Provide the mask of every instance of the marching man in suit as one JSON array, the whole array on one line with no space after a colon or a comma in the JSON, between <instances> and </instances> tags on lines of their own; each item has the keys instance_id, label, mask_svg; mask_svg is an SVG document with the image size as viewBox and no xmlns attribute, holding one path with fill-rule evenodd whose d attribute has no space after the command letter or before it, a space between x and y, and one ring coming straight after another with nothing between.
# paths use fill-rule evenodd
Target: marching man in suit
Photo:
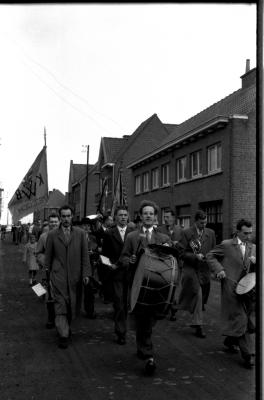
<instances>
[{"instance_id":1,"label":"marching man in suit","mask_svg":"<svg viewBox=\"0 0 264 400\"><path fill-rule=\"evenodd\" d=\"M159 232L153 227L158 211L157 205L151 201L143 201L140 206L139 212L142 221L142 225L141 229L128 233L120 259L124 268L127 268L130 276L134 274L138 264L137 264L139 256L141 250L147 247L148 244L171 245L171 242L168 236ZM154 312L141 310L140 312L133 312L134 320L135 320L136 332L137 356L141 359L146 360L145 371L148 374L152 374L156 368L156 363L154 359L154 356L152 340L152 329L156 322L156 317ZM132 280L130 277L130 284Z\"/></svg>"},{"instance_id":2,"label":"marching man in suit","mask_svg":"<svg viewBox=\"0 0 264 400\"><path fill-rule=\"evenodd\" d=\"M207 216L202 210L198 210L195 215L195 221L192 227L183 230L181 238L179 242L184 250L182 258L183 264L181 280L181 289L178 302L178 309L187 310L192 314L192 322L191 327L196 328L195 335L200 338L205 338L206 335L203 329L203 314L204 306L208 300L210 289L210 270L207 262L205 256L209 251L215 247L216 241L214 231L206 227L207 221Z\"/></svg>"},{"instance_id":3,"label":"marching man in suit","mask_svg":"<svg viewBox=\"0 0 264 400\"><path fill-rule=\"evenodd\" d=\"M221 292L222 296L221 303L221 311L223 327L223 334L225 337L224 344L231 352L235 352L237 345L240 349L241 355L244 361L245 367L250 368L254 365L250 348L250 334L255 332L254 309L254 299L249 296L238 295L235 291L236 283L244 276L253 269L255 269L256 257L256 246L250 240L252 233L252 222L242 219L237 222L237 232L234 238L223 241L208 253L206 258L210 266L217 278L221 280Z\"/></svg>"},{"instance_id":4,"label":"marching man in suit","mask_svg":"<svg viewBox=\"0 0 264 400\"><path fill-rule=\"evenodd\" d=\"M111 263L110 270L108 285L112 285L113 293L114 320L115 328L115 332L117 336L117 343L123 346L126 342L127 320L127 278L126 269L122 268L119 258L121 254L127 234L134 229L127 227L128 221L128 212L126 207L120 204L115 211L115 220L116 226L109 228L105 231L102 249L102 254L110 259Z\"/></svg>"},{"instance_id":5,"label":"marching man in suit","mask_svg":"<svg viewBox=\"0 0 264 400\"><path fill-rule=\"evenodd\" d=\"M73 318L80 314L82 295L82 284L89 284L89 276L92 275L88 251L88 246L84 230L77 227L72 226L73 211L70 206L66 205L59 210L59 213L61 222L59 227L50 231L47 237L45 257L45 264L49 270L50 274L51 287L54 300L55 316L55 324L59 337L58 346L64 349L68 347L68 342L70 334L70 325Z\"/></svg>"}]
</instances>

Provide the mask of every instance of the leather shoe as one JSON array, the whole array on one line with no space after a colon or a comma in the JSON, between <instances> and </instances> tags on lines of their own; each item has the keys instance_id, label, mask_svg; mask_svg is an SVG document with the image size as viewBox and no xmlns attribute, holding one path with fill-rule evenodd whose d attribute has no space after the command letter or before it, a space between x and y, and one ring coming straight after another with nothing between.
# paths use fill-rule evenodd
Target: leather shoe
<instances>
[{"instance_id":1,"label":"leather shoe","mask_svg":"<svg viewBox=\"0 0 264 400\"><path fill-rule=\"evenodd\" d=\"M68 338L66 337L61 337L59 338L58 347L62 349L66 349L68 346Z\"/></svg>"},{"instance_id":2,"label":"leather shoe","mask_svg":"<svg viewBox=\"0 0 264 400\"><path fill-rule=\"evenodd\" d=\"M206 336L206 335L201 326L197 326L195 334L195 336L201 338L205 338Z\"/></svg>"},{"instance_id":3,"label":"leather shoe","mask_svg":"<svg viewBox=\"0 0 264 400\"><path fill-rule=\"evenodd\" d=\"M46 324L46 329L51 329L55 327L55 323L50 321L49 320Z\"/></svg>"},{"instance_id":4,"label":"leather shoe","mask_svg":"<svg viewBox=\"0 0 264 400\"><path fill-rule=\"evenodd\" d=\"M153 358L149 358L146 363L145 366L145 373L148 375L152 375L156 369L156 364Z\"/></svg>"},{"instance_id":5,"label":"leather shoe","mask_svg":"<svg viewBox=\"0 0 264 400\"><path fill-rule=\"evenodd\" d=\"M117 341L118 344L121 345L125 345L126 344L126 340L125 337L121 336L118 336Z\"/></svg>"}]
</instances>

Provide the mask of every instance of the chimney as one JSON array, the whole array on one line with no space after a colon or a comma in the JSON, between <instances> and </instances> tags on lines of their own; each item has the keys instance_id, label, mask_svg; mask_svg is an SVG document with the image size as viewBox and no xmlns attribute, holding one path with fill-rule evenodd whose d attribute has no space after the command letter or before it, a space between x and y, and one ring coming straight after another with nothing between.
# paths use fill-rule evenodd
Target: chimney
<instances>
[{"instance_id":1,"label":"chimney","mask_svg":"<svg viewBox=\"0 0 264 400\"><path fill-rule=\"evenodd\" d=\"M247 59L246 62L246 68L245 73L249 72L250 70L250 59Z\"/></svg>"},{"instance_id":2,"label":"chimney","mask_svg":"<svg viewBox=\"0 0 264 400\"><path fill-rule=\"evenodd\" d=\"M254 69L250 70L250 59L247 59L246 62L246 69L245 74L240 77L242 81L242 89L245 89L255 84L256 84L256 68L252 68Z\"/></svg>"}]
</instances>

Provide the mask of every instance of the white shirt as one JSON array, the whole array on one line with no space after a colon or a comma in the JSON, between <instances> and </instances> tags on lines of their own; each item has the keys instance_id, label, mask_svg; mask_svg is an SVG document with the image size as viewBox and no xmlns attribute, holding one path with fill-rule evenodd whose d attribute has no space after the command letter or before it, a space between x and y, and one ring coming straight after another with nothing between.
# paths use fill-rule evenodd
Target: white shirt
<instances>
[{"instance_id":1,"label":"white shirt","mask_svg":"<svg viewBox=\"0 0 264 400\"><path fill-rule=\"evenodd\" d=\"M123 227L119 226L117 226L118 229L121 237L124 242L125 234L127 226Z\"/></svg>"},{"instance_id":2,"label":"white shirt","mask_svg":"<svg viewBox=\"0 0 264 400\"><path fill-rule=\"evenodd\" d=\"M238 244L240 247L242 253L243 259L245 255L246 246L245 243L242 242L239 237L237 237L238 243Z\"/></svg>"},{"instance_id":3,"label":"white shirt","mask_svg":"<svg viewBox=\"0 0 264 400\"><path fill-rule=\"evenodd\" d=\"M153 226L149 228L143 227L143 231L145 235L146 233L147 229L149 233L149 240L150 242L153 230Z\"/></svg>"}]
</instances>

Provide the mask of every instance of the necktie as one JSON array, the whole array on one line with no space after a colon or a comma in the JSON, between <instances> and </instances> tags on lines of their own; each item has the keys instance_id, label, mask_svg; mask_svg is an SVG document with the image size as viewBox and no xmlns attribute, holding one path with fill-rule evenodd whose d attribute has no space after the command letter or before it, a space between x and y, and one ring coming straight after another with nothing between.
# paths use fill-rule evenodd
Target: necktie
<instances>
[{"instance_id":1,"label":"necktie","mask_svg":"<svg viewBox=\"0 0 264 400\"><path fill-rule=\"evenodd\" d=\"M146 238L148 245L151 241L151 233L148 228L147 230L146 228L145 234L146 232Z\"/></svg>"},{"instance_id":2,"label":"necktie","mask_svg":"<svg viewBox=\"0 0 264 400\"><path fill-rule=\"evenodd\" d=\"M125 233L124 229L120 229L120 232L122 240L124 241Z\"/></svg>"},{"instance_id":3,"label":"necktie","mask_svg":"<svg viewBox=\"0 0 264 400\"><path fill-rule=\"evenodd\" d=\"M66 229L64 235L65 233L65 237L67 244L69 242L70 238L70 230L68 229Z\"/></svg>"},{"instance_id":4,"label":"necktie","mask_svg":"<svg viewBox=\"0 0 264 400\"><path fill-rule=\"evenodd\" d=\"M240 245L241 250L243 258L244 258L245 254L245 252L246 246L244 242L241 242Z\"/></svg>"}]
</instances>

